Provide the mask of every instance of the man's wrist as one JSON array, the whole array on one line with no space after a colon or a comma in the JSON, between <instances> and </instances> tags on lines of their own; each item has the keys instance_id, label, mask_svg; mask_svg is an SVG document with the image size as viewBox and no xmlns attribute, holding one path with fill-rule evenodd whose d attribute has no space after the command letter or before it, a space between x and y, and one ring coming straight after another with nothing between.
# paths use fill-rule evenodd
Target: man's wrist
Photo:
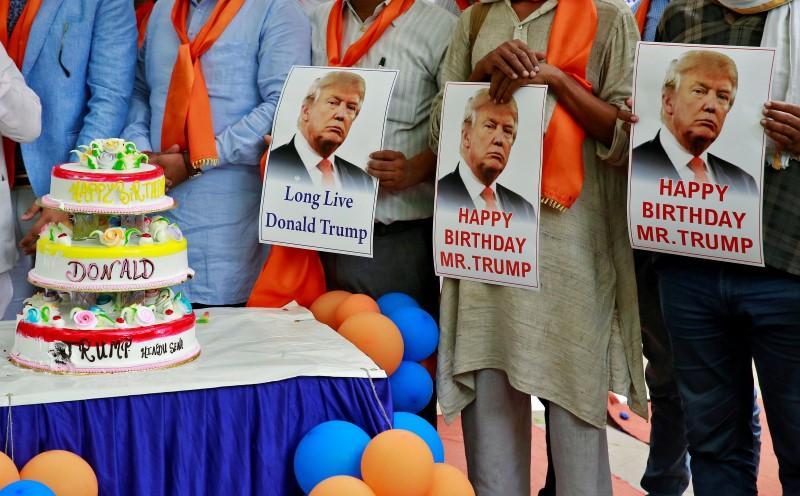
<instances>
[{"instance_id":1,"label":"man's wrist","mask_svg":"<svg viewBox=\"0 0 800 496\"><path fill-rule=\"evenodd\" d=\"M551 77L547 77L546 83L551 90L558 96L566 87L569 83L568 79L571 78L566 73L555 67L555 74Z\"/></svg>"}]
</instances>

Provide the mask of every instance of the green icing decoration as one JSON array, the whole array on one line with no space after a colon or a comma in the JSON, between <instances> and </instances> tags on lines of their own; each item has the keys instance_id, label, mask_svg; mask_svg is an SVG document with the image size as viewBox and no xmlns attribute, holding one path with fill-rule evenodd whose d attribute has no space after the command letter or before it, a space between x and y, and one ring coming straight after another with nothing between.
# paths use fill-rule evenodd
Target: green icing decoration
<instances>
[{"instance_id":1,"label":"green icing decoration","mask_svg":"<svg viewBox=\"0 0 800 496\"><path fill-rule=\"evenodd\" d=\"M127 228L124 233L125 239L125 243L123 244L128 245L130 242L130 237L135 234L136 235L142 235L141 231L137 228Z\"/></svg>"}]
</instances>

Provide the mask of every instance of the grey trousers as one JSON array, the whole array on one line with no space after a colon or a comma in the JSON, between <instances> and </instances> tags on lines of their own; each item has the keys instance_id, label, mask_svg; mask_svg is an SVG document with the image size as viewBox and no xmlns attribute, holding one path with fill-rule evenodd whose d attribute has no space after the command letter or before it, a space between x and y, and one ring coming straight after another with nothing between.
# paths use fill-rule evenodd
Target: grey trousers
<instances>
[{"instance_id":1,"label":"grey trousers","mask_svg":"<svg viewBox=\"0 0 800 496\"><path fill-rule=\"evenodd\" d=\"M14 320L17 314L21 312L24 300L31 296L36 289L28 282L27 277L29 271L33 265L33 256L26 255L19 249L19 257L15 265L9 272L11 277L13 289L13 296L4 313L0 313L0 320ZM12 207L15 219L15 237L17 244L33 225L35 221L21 221L21 216L32 204L36 198L31 187L21 187L11 190Z\"/></svg>"},{"instance_id":2,"label":"grey trousers","mask_svg":"<svg viewBox=\"0 0 800 496\"><path fill-rule=\"evenodd\" d=\"M462 422L469 476L478 496L527 496L531 494L530 479L531 447L531 397L511 387L503 370L485 369L476 373L475 384L476 399L462 411ZM549 422L552 457L557 481L557 496L611 496L612 491L606 431L588 424L554 403L550 402Z\"/></svg>"}]
</instances>

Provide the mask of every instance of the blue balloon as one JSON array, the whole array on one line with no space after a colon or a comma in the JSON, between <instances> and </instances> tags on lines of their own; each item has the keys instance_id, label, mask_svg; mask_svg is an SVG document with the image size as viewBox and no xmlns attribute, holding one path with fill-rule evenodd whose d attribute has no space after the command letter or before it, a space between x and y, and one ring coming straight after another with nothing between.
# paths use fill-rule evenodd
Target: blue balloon
<instances>
[{"instance_id":1,"label":"blue balloon","mask_svg":"<svg viewBox=\"0 0 800 496\"><path fill-rule=\"evenodd\" d=\"M382 314L386 315L402 308L409 307L419 307L419 305L414 298L404 293L398 292L392 292L383 295L376 300Z\"/></svg>"},{"instance_id":2,"label":"blue balloon","mask_svg":"<svg viewBox=\"0 0 800 496\"><path fill-rule=\"evenodd\" d=\"M392 394L394 411L399 412L419 413L431 400L433 393L433 381L427 370L421 365L415 362L403 361L396 371L389 378L390 386Z\"/></svg>"},{"instance_id":3,"label":"blue balloon","mask_svg":"<svg viewBox=\"0 0 800 496\"><path fill-rule=\"evenodd\" d=\"M426 359L435 351L438 345L439 333L437 323L430 314L418 307L405 307L386 315L399 329L402 335L404 346L403 360L407 361L418 362Z\"/></svg>"},{"instance_id":4,"label":"blue balloon","mask_svg":"<svg viewBox=\"0 0 800 496\"><path fill-rule=\"evenodd\" d=\"M418 416L407 412L395 412L393 419L393 428L405 430L412 432L424 440L432 452L435 463L444 463L444 450L443 443L436 430L429 422Z\"/></svg>"},{"instance_id":5,"label":"blue balloon","mask_svg":"<svg viewBox=\"0 0 800 496\"><path fill-rule=\"evenodd\" d=\"M294 459L294 469L296 478L301 488L307 495L320 482L332 476L345 475L361 478L361 471L360 467L362 455L367 445L370 441L370 436L359 427L351 423L343 421L329 421L318 425L306 434L300 442L295 452Z\"/></svg>"},{"instance_id":6,"label":"blue balloon","mask_svg":"<svg viewBox=\"0 0 800 496\"><path fill-rule=\"evenodd\" d=\"M0 491L0 496L55 496L55 493L45 485L39 482L31 480L20 480L8 485Z\"/></svg>"}]
</instances>

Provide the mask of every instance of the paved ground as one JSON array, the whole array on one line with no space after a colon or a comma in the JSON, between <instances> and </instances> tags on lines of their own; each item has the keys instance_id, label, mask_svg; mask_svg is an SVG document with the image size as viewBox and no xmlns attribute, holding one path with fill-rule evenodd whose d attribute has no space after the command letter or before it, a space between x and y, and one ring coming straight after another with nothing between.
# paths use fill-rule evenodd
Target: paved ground
<instances>
[{"instance_id":1,"label":"paved ground","mask_svg":"<svg viewBox=\"0 0 800 496\"><path fill-rule=\"evenodd\" d=\"M635 437L613 427L608 427L609 452L613 479L614 496L624 496L643 495L639 482L645 466L649 447ZM763 429L761 463L758 483L760 496L780 496L781 492L777 474L777 465L765 416L762 408L761 420ZM535 495L539 488L543 486L546 470L546 455L544 427L541 415L534 411L534 424L532 428L533 441L532 445L531 494ZM460 419L448 426L439 417L439 431L445 445L446 461L466 472L466 465ZM646 432L642 435L641 429L647 429L647 423L640 423L627 430L638 431L637 435L647 440ZM693 495L691 488L685 494L689 496Z\"/></svg>"}]
</instances>

